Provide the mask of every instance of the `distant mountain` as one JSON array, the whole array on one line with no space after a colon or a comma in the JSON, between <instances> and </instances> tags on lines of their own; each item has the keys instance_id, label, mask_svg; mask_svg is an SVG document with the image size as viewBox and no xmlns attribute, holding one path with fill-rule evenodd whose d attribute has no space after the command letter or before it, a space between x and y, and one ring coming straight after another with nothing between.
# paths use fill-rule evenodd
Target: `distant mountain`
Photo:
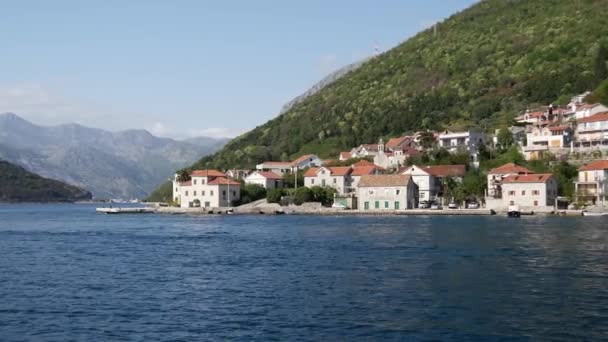
<instances>
[{"instance_id":1,"label":"distant mountain","mask_svg":"<svg viewBox=\"0 0 608 342\"><path fill-rule=\"evenodd\" d=\"M68 124L50 127L36 125L12 113L0 114L0 157L43 176L64 181L91 190L95 198L144 198L159 184L166 180L174 171L191 163L202 156L214 152L223 146L228 140L200 137L187 142L157 137L144 130L129 130L114 132L91 128L76 124Z\"/></svg>"},{"instance_id":2,"label":"distant mountain","mask_svg":"<svg viewBox=\"0 0 608 342\"><path fill-rule=\"evenodd\" d=\"M30 172L19 166L10 163L6 161L0 160L0 202L70 202L82 200L89 200L93 197L90 192L75 186L64 183L56 180L44 178Z\"/></svg>"}]
</instances>

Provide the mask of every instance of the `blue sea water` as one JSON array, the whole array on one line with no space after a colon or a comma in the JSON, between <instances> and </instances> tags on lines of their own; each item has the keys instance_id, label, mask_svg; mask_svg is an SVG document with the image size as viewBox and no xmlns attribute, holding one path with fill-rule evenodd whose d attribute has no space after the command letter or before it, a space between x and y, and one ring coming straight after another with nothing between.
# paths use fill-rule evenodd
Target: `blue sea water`
<instances>
[{"instance_id":1,"label":"blue sea water","mask_svg":"<svg viewBox=\"0 0 608 342\"><path fill-rule=\"evenodd\" d=\"M608 340L608 221L604 218L526 217L518 220L501 217L367 217L247 216L97 215L91 205L0 205L0 341L93 341L310 340L344 341L357 340Z\"/></svg>"}]
</instances>

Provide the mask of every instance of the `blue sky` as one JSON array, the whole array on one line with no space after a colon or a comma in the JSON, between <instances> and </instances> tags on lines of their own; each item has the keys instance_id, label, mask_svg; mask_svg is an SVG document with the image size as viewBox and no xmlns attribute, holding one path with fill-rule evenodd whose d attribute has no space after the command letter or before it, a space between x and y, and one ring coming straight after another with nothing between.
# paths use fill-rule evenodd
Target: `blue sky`
<instances>
[{"instance_id":1,"label":"blue sky","mask_svg":"<svg viewBox=\"0 0 608 342\"><path fill-rule=\"evenodd\" d=\"M3 47L0 57L0 112L11 111L37 123L51 125L72 122L108 129L146 128L159 135L180 138L199 135L232 136L252 128L276 116L282 105L305 90L331 71L372 54L376 46L385 51L433 23L473 4L475 0L377 1L368 0L246 1L129 0L65 1L18 1L0 0L0 37Z\"/></svg>"}]
</instances>

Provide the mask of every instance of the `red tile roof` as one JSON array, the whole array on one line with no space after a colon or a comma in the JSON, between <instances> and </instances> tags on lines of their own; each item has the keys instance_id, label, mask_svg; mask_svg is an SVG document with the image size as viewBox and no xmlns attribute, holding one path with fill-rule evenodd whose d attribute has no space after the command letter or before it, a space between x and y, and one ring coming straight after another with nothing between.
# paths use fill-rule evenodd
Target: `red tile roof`
<instances>
[{"instance_id":1,"label":"red tile roof","mask_svg":"<svg viewBox=\"0 0 608 342\"><path fill-rule=\"evenodd\" d=\"M542 116L545 115L545 112L539 111L535 112L526 113L527 116L531 118L537 118Z\"/></svg>"},{"instance_id":2,"label":"red tile roof","mask_svg":"<svg viewBox=\"0 0 608 342\"><path fill-rule=\"evenodd\" d=\"M230 179L223 177L219 177L209 182L206 184L211 185L231 185L240 186L240 183L231 179Z\"/></svg>"},{"instance_id":3,"label":"red tile roof","mask_svg":"<svg viewBox=\"0 0 608 342\"><path fill-rule=\"evenodd\" d=\"M353 176L358 176L369 175L377 173L379 171L383 171L384 169L383 168L376 165L372 165L370 166L362 166L354 168L351 174Z\"/></svg>"},{"instance_id":4,"label":"red tile roof","mask_svg":"<svg viewBox=\"0 0 608 342\"><path fill-rule=\"evenodd\" d=\"M579 171L584 171L603 170L607 170L608 168L608 160L596 160L579 168Z\"/></svg>"},{"instance_id":5,"label":"red tile roof","mask_svg":"<svg viewBox=\"0 0 608 342\"><path fill-rule=\"evenodd\" d=\"M266 165L283 166L285 166L290 167L292 163L290 162L272 161L266 161L260 164Z\"/></svg>"},{"instance_id":6,"label":"red tile roof","mask_svg":"<svg viewBox=\"0 0 608 342\"><path fill-rule=\"evenodd\" d=\"M598 103L595 103L593 104L582 104L581 106L577 107L577 111L581 110L590 109L594 108L602 104Z\"/></svg>"},{"instance_id":7,"label":"red tile roof","mask_svg":"<svg viewBox=\"0 0 608 342\"><path fill-rule=\"evenodd\" d=\"M352 168L348 166L344 166L340 167L335 167L309 168L304 175L304 177L316 177L317 174L320 169L326 169L330 172L331 176L343 176L347 175L351 172Z\"/></svg>"},{"instance_id":8,"label":"red tile roof","mask_svg":"<svg viewBox=\"0 0 608 342\"><path fill-rule=\"evenodd\" d=\"M411 179L411 175L363 175L358 183L358 187L382 187L401 186L405 186L409 183Z\"/></svg>"},{"instance_id":9,"label":"red tile roof","mask_svg":"<svg viewBox=\"0 0 608 342\"><path fill-rule=\"evenodd\" d=\"M226 177L226 174L217 170L211 169L207 169L209 170L195 170L191 172L191 176L194 177Z\"/></svg>"},{"instance_id":10,"label":"red tile roof","mask_svg":"<svg viewBox=\"0 0 608 342\"><path fill-rule=\"evenodd\" d=\"M361 160L351 165L355 168L359 167L368 166L372 166L376 165L374 163L364 159L365 160Z\"/></svg>"},{"instance_id":11,"label":"red tile roof","mask_svg":"<svg viewBox=\"0 0 608 342\"><path fill-rule=\"evenodd\" d=\"M412 140L412 137L408 136L403 136L401 137L393 138L388 140L388 142L384 145L388 148L396 148L400 146L402 144L409 140Z\"/></svg>"},{"instance_id":12,"label":"red tile roof","mask_svg":"<svg viewBox=\"0 0 608 342\"><path fill-rule=\"evenodd\" d=\"M298 158L291 162L292 167L293 166L296 166L305 161L308 159L315 157L317 157L311 154L307 154Z\"/></svg>"},{"instance_id":13,"label":"red tile roof","mask_svg":"<svg viewBox=\"0 0 608 342\"><path fill-rule=\"evenodd\" d=\"M552 179L552 174L529 174L527 175L511 175L503 179L503 184L506 183L546 183L551 177Z\"/></svg>"},{"instance_id":14,"label":"red tile roof","mask_svg":"<svg viewBox=\"0 0 608 342\"><path fill-rule=\"evenodd\" d=\"M349 152L341 152L340 154L340 158L343 159L350 159L351 157L351 153Z\"/></svg>"},{"instance_id":15,"label":"red tile roof","mask_svg":"<svg viewBox=\"0 0 608 342\"><path fill-rule=\"evenodd\" d=\"M579 120L578 119L578 123L585 123L603 121L608 121L608 112L601 112L603 113L598 113L588 117L583 118Z\"/></svg>"},{"instance_id":16,"label":"red tile roof","mask_svg":"<svg viewBox=\"0 0 608 342\"><path fill-rule=\"evenodd\" d=\"M279 175L273 172L267 171L257 171L256 173L260 175L265 178L270 179L282 179L282 176Z\"/></svg>"},{"instance_id":17,"label":"red tile roof","mask_svg":"<svg viewBox=\"0 0 608 342\"><path fill-rule=\"evenodd\" d=\"M421 167L424 171L436 177L445 177L447 176L462 177L466 174L466 165L435 165L433 166L429 166Z\"/></svg>"},{"instance_id":18,"label":"red tile roof","mask_svg":"<svg viewBox=\"0 0 608 342\"><path fill-rule=\"evenodd\" d=\"M508 163L493 169L488 172L488 174L533 174L534 172L524 167L517 165L514 163Z\"/></svg>"}]
</instances>

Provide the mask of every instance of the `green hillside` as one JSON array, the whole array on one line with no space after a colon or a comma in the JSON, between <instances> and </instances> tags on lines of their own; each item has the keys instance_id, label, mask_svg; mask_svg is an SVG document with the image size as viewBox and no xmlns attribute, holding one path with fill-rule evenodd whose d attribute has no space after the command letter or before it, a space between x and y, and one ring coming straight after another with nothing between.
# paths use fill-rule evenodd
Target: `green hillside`
<instances>
[{"instance_id":1,"label":"green hillside","mask_svg":"<svg viewBox=\"0 0 608 342\"><path fill-rule=\"evenodd\" d=\"M0 202L70 202L80 200L91 200L91 193L87 191L77 187L58 181L41 177L33 173L27 171L23 168L9 163L5 161L0 160Z\"/></svg>"},{"instance_id":2,"label":"green hillside","mask_svg":"<svg viewBox=\"0 0 608 342\"><path fill-rule=\"evenodd\" d=\"M393 136L422 129L461 129L474 127L489 131L509 121L529 105L567 102L572 95L596 88L599 83L608 77L606 62L608 58L608 0L485 0L451 17L432 28L424 31L389 51L371 59L359 68L295 106L285 113L232 140L222 150L195 163L194 168L252 167L262 160L285 160L304 153L315 153L324 158L335 157L338 152L363 143L374 143L381 137Z\"/></svg>"}]
</instances>

